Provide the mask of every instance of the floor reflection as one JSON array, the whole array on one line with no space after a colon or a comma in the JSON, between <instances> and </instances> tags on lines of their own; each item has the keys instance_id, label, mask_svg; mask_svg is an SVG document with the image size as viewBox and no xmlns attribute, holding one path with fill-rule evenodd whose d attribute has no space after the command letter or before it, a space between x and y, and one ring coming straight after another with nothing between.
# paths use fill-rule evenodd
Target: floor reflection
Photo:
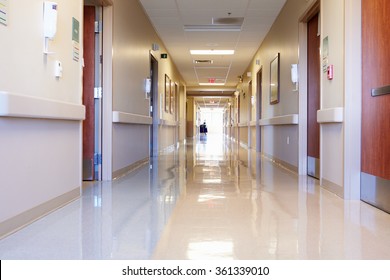
<instances>
[{"instance_id":1,"label":"floor reflection","mask_svg":"<svg viewBox=\"0 0 390 280\"><path fill-rule=\"evenodd\" d=\"M169 224L165 229L153 257L157 259L373 259L390 259L390 252L382 249L390 246L390 236L384 237L390 230L390 215L359 201L345 201L320 187L318 180L305 176L299 176L292 172L276 165L271 161L261 156L254 151L250 151L214 135L209 134L206 139L200 139L187 147L187 163L188 175L186 189L186 195L181 197L180 202L175 209ZM380 219L381 230L368 222ZM381 239L376 239L379 234Z\"/></svg>"},{"instance_id":2,"label":"floor reflection","mask_svg":"<svg viewBox=\"0 0 390 280\"><path fill-rule=\"evenodd\" d=\"M390 215L359 201L345 201L320 187L317 180L304 176L300 176L278 166L254 151L249 151L219 135L210 134L189 141L179 149L165 153L136 170L112 182L86 183L81 198L58 210L10 236L0 240L0 259L206 259L390 259Z\"/></svg>"},{"instance_id":3,"label":"floor reflection","mask_svg":"<svg viewBox=\"0 0 390 280\"><path fill-rule=\"evenodd\" d=\"M177 151L161 156L158 160L154 159L135 171L112 182L105 182L85 183L81 198L62 208L8 237L0 240L0 259L150 259L164 227L167 223L182 189L185 172L179 163L183 163L183 157Z\"/></svg>"}]
</instances>

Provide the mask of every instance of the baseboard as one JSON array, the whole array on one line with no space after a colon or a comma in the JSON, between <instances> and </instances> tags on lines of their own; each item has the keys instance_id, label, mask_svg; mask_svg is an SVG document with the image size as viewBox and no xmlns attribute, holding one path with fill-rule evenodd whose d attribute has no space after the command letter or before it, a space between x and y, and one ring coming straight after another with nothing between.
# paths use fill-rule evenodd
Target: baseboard
<instances>
[{"instance_id":1,"label":"baseboard","mask_svg":"<svg viewBox=\"0 0 390 280\"><path fill-rule=\"evenodd\" d=\"M298 167L284 161L270 155L265 153L262 153L263 156L268 159L272 161L276 164L292 172L297 173L298 173Z\"/></svg>"},{"instance_id":2,"label":"baseboard","mask_svg":"<svg viewBox=\"0 0 390 280\"><path fill-rule=\"evenodd\" d=\"M145 158L145 159L138 161L128 166L113 172L112 176L113 180L116 180L124 176L133 171L146 164L149 163L149 158Z\"/></svg>"},{"instance_id":3,"label":"baseboard","mask_svg":"<svg viewBox=\"0 0 390 280\"><path fill-rule=\"evenodd\" d=\"M33 208L22 213L14 217L0 223L0 239L5 237L17 231L39 219L58 209L75 200L80 197L80 186L71 191L57 197Z\"/></svg>"},{"instance_id":4,"label":"baseboard","mask_svg":"<svg viewBox=\"0 0 390 280\"><path fill-rule=\"evenodd\" d=\"M326 189L331 192L344 199L344 194L343 187L339 185L328 180L322 178L321 181L321 186L325 189Z\"/></svg>"},{"instance_id":5,"label":"baseboard","mask_svg":"<svg viewBox=\"0 0 390 280\"><path fill-rule=\"evenodd\" d=\"M374 206L390 214L390 180L379 177L363 172L361 172L361 200Z\"/></svg>"}]
</instances>

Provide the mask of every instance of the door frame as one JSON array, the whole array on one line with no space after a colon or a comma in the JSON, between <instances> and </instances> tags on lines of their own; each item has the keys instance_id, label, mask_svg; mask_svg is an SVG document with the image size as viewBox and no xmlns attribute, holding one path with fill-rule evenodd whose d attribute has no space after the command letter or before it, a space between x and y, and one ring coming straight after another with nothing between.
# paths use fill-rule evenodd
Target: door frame
<instances>
[{"instance_id":1,"label":"door frame","mask_svg":"<svg viewBox=\"0 0 390 280\"><path fill-rule=\"evenodd\" d=\"M362 54L361 48L362 44L361 29L361 0L345 0L345 19L345 41L344 72L345 74L344 93L344 171L343 198L347 200L360 200L361 140L361 108L362 86L360 82L356 83L356 77L361 78L362 74L361 64ZM299 76L299 108L298 165L298 169L299 175L306 175L307 167L307 129L306 125L307 119L307 26L307 18L312 15L313 9L321 1L314 1L302 15L299 21L299 64L298 68Z\"/></svg>"},{"instance_id":2,"label":"door frame","mask_svg":"<svg viewBox=\"0 0 390 280\"><path fill-rule=\"evenodd\" d=\"M356 77L362 77L362 35L361 0L345 0L345 15L345 68L345 74L344 129L344 199L353 200L360 200L360 188L361 180L360 176L361 166L361 152L362 98L362 82L356 82Z\"/></svg>"},{"instance_id":3,"label":"door frame","mask_svg":"<svg viewBox=\"0 0 390 280\"><path fill-rule=\"evenodd\" d=\"M307 175L307 129L307 100L308 92L307 88L308 84L307 75L307 65L308 61L307 52L308 48L307 47L307 24L310 18L314 15L319 12L320 6L320 1L314 1L302 15L299 21L299 46L298 65L299 87L299 107L298 112L299 116L298 133L298 171L299 175Z\"/></svg>"},{"instance_id":4,"label":"door frame","mask_svg":"<svg viewBox=\"0 0 390 280\"><path fill-rule=\"evenodd\" d=\"M113 176L112 171L112 134L113 126L112 122L113 102L112 96L113 82L113 51L112 53L113 45L113 6L103 6L103 22L104 20L103 29L103 65L102 69L103 73L102 77L103 82L102 117L102 127L103 131L102 136L102 180L107 181L111 181Z\"/></svg>"},{"instance_id":5,"label":"door frame","mask_svg":"<svg viewBox=\"0 0 390 280\"><path fill-rule=\"evenodd\" d=\"M151 113L152 119L152 124L150 128L150 157L157 157L159 150L158 142L159 136L158 138L159 128L158 130L159 122L159 115L158 89L159 69L157 56L152 53L152 50L150 53L150 68L151 76L150 76L152 84L151 85L152 89L151 90L151 102L150 106L153 108Z\"/></svg>"},{"instance_id":6,"label":"door frame","mask_svg":"<svg viewBox=\"0 0 390 280\"><path fill-rule=\"evenodd\" d=\"M308 69L306 74L307 80L307 84L306 88L308 89L307 96L307 135L308 133L307 142L307 175L320 180L321 179L322 167L321 161L322 157L322 144L321 139L322 127L317 121L316 113L314 115L312 109L317 109L316 111L320 110L322 106L321 90L322 86L322 75L320 50L316 48L312 49L313 45L312 44L318 42L320 49L321 47L321 30L319 35L318 32L318 28L322 26L319 23L320 19L320 9L319 7L312 11L315 12L307 18L306 26L308 30L306 34L308 48L305 54L311 53L313 56L313 50L315 50L316 56L311 58L307 55L307 61ZM316 42L311 37L310 30L313 32L312 27L309 31L309 24L318 24L316 38ZM317 65L318 76L310 75L311 67L313 63ZM312 89L314 84L318 90L318 91ZM314 81L317 77L319 81ZM316 18L316 22L312 21Z\"/></svg>"},{"instance_id":7,"label":"door frame","mask_svg":"<svg viewBox=\"0 0 390 280\"><path fill-rule=\"evenodd\" d=\"M83 123L82 130L82 148L83 152L82 163L82 177L83 181L93 181L98 180L95 168L98 163L96 160L97 149L97 145L100 140L97 136L98 127L96 125L97 120L96 115L99 112L96 112L96 99L94 95L94 91L96 88L96 82L99 74L96 69L100 67L96 62L97 53L99 52L97 35L94 29L96 18L99 17L97 6L90 5L86 6L84 4L83 33L82 43L85 48L83 54L85 65L83 68L82 102L86 110L86 117Z\"/></svg>"},{"instance_id":8,"label":"door frame","mask_svg":"<svg viewBox=\"0 0 390 280\"><path fill-rule=\"evenodd\" d=\"M248 150L251 150L253 148L252 137L252 125L251 127L252 119L252 101L253 87L252 89L253 84L253 80L252 78L248 81L248 85L247 100L248 98L247 105L248 111L247 120L248 118L247 125L248 132L247 135L247 144Z\"/></svg>"}]
</instances>

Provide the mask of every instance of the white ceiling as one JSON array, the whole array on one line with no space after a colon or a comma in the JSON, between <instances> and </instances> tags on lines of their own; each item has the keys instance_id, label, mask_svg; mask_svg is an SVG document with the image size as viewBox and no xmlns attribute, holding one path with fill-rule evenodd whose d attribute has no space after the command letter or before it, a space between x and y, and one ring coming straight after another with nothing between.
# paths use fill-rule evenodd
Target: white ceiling
<instances>
[{"instance_id":1,"label":"white ceiling","mask_svg":"<svg viewBox=\"0 0 390 280\"><path fill-rule=\"evenodd\" d=\"M229 98L227 97L215 96L217 97L206 97L202 96L204 97L195 97L195 102L198 107L210 109L217 109L217 108L221 109L227 106L228 102L229 102Z\"/></svg>"},{"instance_id":2,"label":"white ceiling","mask_svg":"<svg viewBox=\"0 0 390 280\"><path fill-rule=\"evenodd\" d=\"M188 92L196 92L201 90L207 92L231 93L239 82L238 76L242 75L254 56L261 43L286 1L287 0L139 0L143 6L153 25L186 83ZM184 31L184 25L212 25L213 18L244 18L241 31ZM235 54L231 56L200 55L194 56L190 54L190 49L211 49L220 50L231 49L235 50ZM215 82L225 82L225 86L216 88L216 86L200 87L199 82L208 82L210 79L216 79ZM208 59L213 60L213 64L194 64L195 59Z\"/></svg>"}]
</instances>

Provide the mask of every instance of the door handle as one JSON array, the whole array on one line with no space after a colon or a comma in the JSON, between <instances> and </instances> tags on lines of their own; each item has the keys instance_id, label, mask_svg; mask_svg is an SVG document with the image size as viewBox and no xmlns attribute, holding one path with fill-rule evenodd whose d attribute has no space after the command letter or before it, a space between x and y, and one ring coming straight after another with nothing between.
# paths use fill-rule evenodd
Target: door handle
<instances>
[{"instance_id":1,"label":"door handle","mask_svg":"<svg viewBox=\"0 0 390 280\"><path fill-rule=\"evenodd\" d=\"M375 88L371 90L371 95L374 97L383 95L390 94L390 85L387 85L387 86Z\"/></svg>"}]
</instances>

